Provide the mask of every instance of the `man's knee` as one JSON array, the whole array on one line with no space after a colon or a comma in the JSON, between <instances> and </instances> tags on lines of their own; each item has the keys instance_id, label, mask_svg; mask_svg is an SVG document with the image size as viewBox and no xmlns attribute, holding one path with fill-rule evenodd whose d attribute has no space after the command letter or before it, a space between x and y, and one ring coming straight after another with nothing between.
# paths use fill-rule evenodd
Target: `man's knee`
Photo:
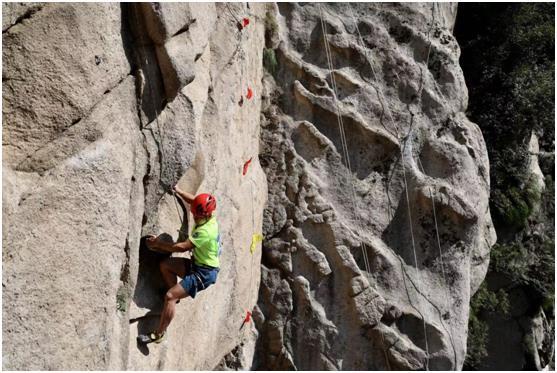
<instances>
[{"instance_id":1,"label":"man's knee","mask_svg":"<svg viewBox=\"0 0 557 373\"><path fill-rule=\"evenodd\" d=\"M165 295L165 301L170 302L175 302L180 299L177 295L173 294L171 291L167 291Z\"/></svg>"},{"instance_id":2,"label":"man's knee","mask_svg":"<svg viewBox=\"0 0 557 373\"><path fill-rule=\"evenodd\" d=\"M184 288L179 284L177 284L166 292L165 297L165 301L168 302L175 302L179 300L188 296L188 295Z\"/></svg>"}]
</instances>

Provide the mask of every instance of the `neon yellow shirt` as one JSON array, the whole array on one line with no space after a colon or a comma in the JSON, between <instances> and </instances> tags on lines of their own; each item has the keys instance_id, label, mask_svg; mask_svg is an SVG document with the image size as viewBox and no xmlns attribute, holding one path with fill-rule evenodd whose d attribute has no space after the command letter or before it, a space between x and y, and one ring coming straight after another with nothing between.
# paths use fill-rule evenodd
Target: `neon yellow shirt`
<instances>
[{"instance_id":1,"label":"neon yellow shirt","mask_svg":"<svg viewBox=\"0 0 557 373\"><path fill-rule=\"evenodd\" d=\"M189 238L195 247L193 253L194 263L198 265L203 265L218 268L220 265L219 260L220 240L218 224L215 216L212 216L208 221L194 227Z\"/></svg>"}]
</instances>

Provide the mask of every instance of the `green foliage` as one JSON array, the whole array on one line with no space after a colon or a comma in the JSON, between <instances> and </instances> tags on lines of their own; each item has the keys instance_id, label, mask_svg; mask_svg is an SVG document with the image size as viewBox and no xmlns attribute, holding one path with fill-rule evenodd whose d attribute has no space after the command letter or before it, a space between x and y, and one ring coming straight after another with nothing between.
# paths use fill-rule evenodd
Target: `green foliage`
<instances>
[{"instance_id":1,"label":"green foliage","mask_svg":"<svg viewBox=\"0 0 557 373\"><path fill-rule=\"evenodd\" d=\"M550 293L544 298L544 299L542 303L542 307L546 315L554 315L555 297L554 291Z\"/></svg>"},{"instance_id":2,"label":"green foliage","mask_svg":"<svg viewBox=\"0 0 557 373\"><path fill-rule=\"evenodd\" d=\"M496 292L490 291L485 283L482 284L476 293L472 298L471 303L471 308L478 312L482 310L492 312L498 312L503 314L507 314L510 308L510 304L506 292L502 289Z\"/></svg>"},{"instance_id":3,"label":"green foliage","mask_svg":"<svg viewBox=\"0 0 557 373\"><path fill-rule=\"evenodd\" d=\"M264 24L265 24L265 28L266 32L271 32L269 33L274 34L278 32L278 25L276 19L272 13L270 12L272 11L267 11Z\"/></svg>"},{"instance_id":4,"label":"green foliage","mask_svg":"<svg viewBox=\"0 0 557 373\"><path fill-rule=\"evenodd\" d=\"M541 192L539 187L531 179L524 188L510 186L505 190L497 189L492 192L492 206L494 214L501 220L500 224L513 227L515 230L522 229L526 224L528 218L539 204L541 200Z\"/></svg>"},{"instance_id":5,"label":"green foliage","mask_svg":"<svg viewBox=\"0 0 557 373\"><path fill-rule=\"evenodd\" d=\"M488 354L486 346L489 328L486 323L482 321L474 314L470 312L468 327L467 352L464 369L467 370L471 370L478 369L481 362Z\"/></svg>"},{"instance_id":6,"label":"green foliage","mask_svg":"<svg viewBox=\"0 0 557 373\"><path fill-rule=\"evenodd\" d=\"M275 76L277 70L278 64L274 50L269 48L265 48L263 51L263 65L266 70L272 75Z\"/></svg>"},{"instance_id":7,"label":"green foliage","mask_svg":"<svg viewBox=\"0 0 557 373\"><path fill-rule=\"evenodd\" d=\"M456 25L455 33L462 46L461 64L465 73L470 95L469 115L481 128L487 143L491 167L492 207L497 218L495 224L500 227L510 224L516 229L520 229L531 212L531 191L524 187L529 176L526 171L528 142L533 131L540 135L541 147L552 148L554 134L554 3L475 3L459 6L459 17L476 20L471 24L462 22Z\"/></svg>"},{"instance_id":8,"label":"green foliage","mask_svg":"<svg viewBox=\"0 0 557 373\"><path fill-rule=\"evenodd\" d=\"M468 116L479 125L485 138L490 162L491 190L490 205L494 223L500 242L492 248L488 274L495 272L504 276L508 281L505 288L509 290L519 286L524 289L533 307L542 306L549 317L553 317L554 289L554 157L543 157L542 169L546 178L546 190L542 193L539 185L534 184L528 169L529 160L528 147L532 132L538 135L541 151L554 152L555 121L554 94L555 3L518 3L463 3L459 5L457 21L454 33L461 47L462 54L460 62L465 75L470 97ZM471 301L468 342L468 353L465 365L468 369L476 369L488 353L486 346L489 330L485 321L485 313L504 314L509 307L508 298L501 290L495 294L482 285Z\"/></svg>"},{"instance_id":9,"label":"green foliage","mask_svg":"<svg viewBox=\"0 0 557 373\"><path fill-rule=\"evenodd\" d=\"M554 132L554 4L548 3L528 4L530 3L498 4L476 3L459 8L459 16L475 18L479 21L469 25L460 24L455 32L462 45L463 54L462 63L470 87L471 109L472 116L478 116L485 120L477 122L484 129L488 129L492 135L498 134L510 141L518 136L517 130L528 134L533 127L537 130L548 129L550 134ZM473 54L466 55L468 50L474 50ZM508 131L511 124L513 131Z\"/></svg>"},{"instance_id":10,"label":"green foliage","mask_svg":"<svg viewBox=\"0 0 557 373\"><path fill-rule=\"evenodd\" d=\"M265 24L265 41L266 47L263 51L263 66L271 75L276 76L278 64L275 52L273 48L273 40L278 37L278 25L272 9L268 8L267 12L266 12L264 24Z\"/></svg>"},{"instance_id":11,"label":"green foliage","mask_svg":"<svg viewBox=\"0 0 557 373\"><path fill-rule=\"evenodd\" d=\"M489 329L487 324L481 319L480 314L484 312L498 312L502 314L508 314L510 307L509 299L505 291L501 289L496 293L489 290L484 282L471 300L469 318L469 326L467 344L466 369L477 369L481 361L488 355L487 348L487 341Z\"/></svg>"},{"instance_id":12,"label":"green foliage","mask_svg":"<svg viewBox=\"0 0 557 373\"><path fill-rule=\"evenodd\" d=\"M515 285L524 285L529 287L538 294L542 298L552 297L554 293L555 268L554 257L554 250L555 244L554 239L549 238L536 245L535 250L531 247L527 248L522 242L514 242L507 244L496 244L492 249L491 254L490 271L494 271L505 274L511 281Z\"/></svg>"},{"instance_id":13,"label":"green foliage","mask_svg":"<svg viewBox=\"0 0 557 373\"><path fill-rule=\"evenodd\" d=\"M118 311L125 313L127 309L128 300L130 296L129 291L126 286L122 286L118 289L116 297L116 307Z\"/></svg>"}]
</instances>

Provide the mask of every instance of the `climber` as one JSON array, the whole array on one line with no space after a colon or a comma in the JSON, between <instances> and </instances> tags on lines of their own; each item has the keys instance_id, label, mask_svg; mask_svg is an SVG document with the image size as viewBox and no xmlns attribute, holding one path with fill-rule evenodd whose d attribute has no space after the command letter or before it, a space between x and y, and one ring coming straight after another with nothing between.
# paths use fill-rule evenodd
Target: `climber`
<instances>
[{"instance_id":1,"label":"climber","mask_svg":"<svg viewBox=\"0 0 557 373\"><path fill-rule=\"evenodd\" d=\"M160 267L163 279L168 288L165 295L164 304L158 328L151 333L139 335L137 340L141 343L161 342L168 326L175 315L175 308L180 299L190 296L194 299L198 292L205 289L216 282L219 269L220 239L217 220L213 213L216 208L216 200L211 194L201 194L194 196L181 190L176 185L173 190L182 200L191 205L191 211L194 217L195 224L190 237L183 242L171 243L160 240L153 236L147 237L147 246L151 249L169 252L181 252L192 251L191 259L184 258L170 257L160 263ZM183 279L178 285L177 276Z\"/></svg>"}]
</instances>

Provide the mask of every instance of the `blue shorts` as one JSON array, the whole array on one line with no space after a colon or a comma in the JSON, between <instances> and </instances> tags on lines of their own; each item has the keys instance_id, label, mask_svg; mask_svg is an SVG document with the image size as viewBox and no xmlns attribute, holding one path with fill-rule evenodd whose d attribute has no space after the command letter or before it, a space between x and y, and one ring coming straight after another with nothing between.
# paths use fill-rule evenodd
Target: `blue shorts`
<instances>
[{"instance_id":1,"label":"blue shorts","mask_svg":"<svg viewBox=\"0 0 557 373\"><path fill-rule=\"evenodd\" d=\"M216 282L218 272L220 268L214 268L202 266L197 265L192 263L191 267L191 271L188 272L180 283L188 295L195 299L197 292L204 290Z\"/></svg>"}]
</instances>

